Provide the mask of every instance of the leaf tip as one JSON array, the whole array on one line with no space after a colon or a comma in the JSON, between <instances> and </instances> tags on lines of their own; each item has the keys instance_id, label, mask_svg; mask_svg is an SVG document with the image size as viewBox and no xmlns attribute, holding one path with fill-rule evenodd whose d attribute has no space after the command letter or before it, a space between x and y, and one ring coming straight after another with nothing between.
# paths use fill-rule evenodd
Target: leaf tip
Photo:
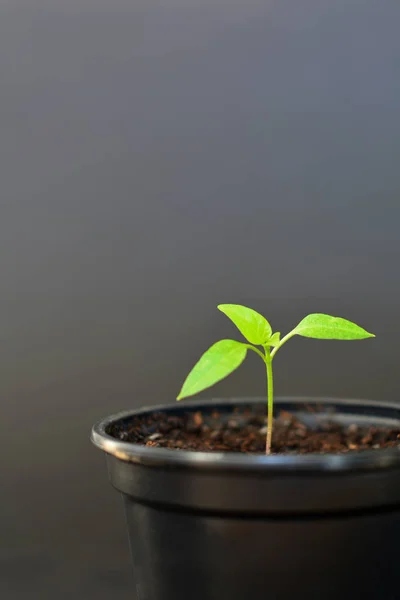
<instances>
[{"instance_id":1,"label":"leaf tip","mask_svg":"<svg viewBox=\"0 0 400 600\"><path fill-rule=\"evenodd\" d=\"M376 335L366 330L363 330L364 338L364 339L375 338L376 336Z\"/></svg>"}]
</instances>

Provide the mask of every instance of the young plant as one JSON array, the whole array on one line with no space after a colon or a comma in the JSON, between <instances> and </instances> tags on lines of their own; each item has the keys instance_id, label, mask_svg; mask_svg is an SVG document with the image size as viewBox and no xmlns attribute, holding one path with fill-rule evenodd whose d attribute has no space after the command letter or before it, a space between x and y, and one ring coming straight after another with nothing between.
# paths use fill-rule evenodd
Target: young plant
<instances>
[{"instance_id":1,"label":"young plant","mask_svg":"<svg viewBox=\"0 0 400 600\"><path fill-rule=\"evenodd\" d=\"M274 333L268 321L260 314L252 309L237 304L221 304L217 308L226 315L236 326L249 343L226 339L217 342L204 353L188 375L176 400L192 396L210 387L226 377L240 366L246 357L248 350L255 352L264 362L266 370L268 405L266 453L270 454L271 450L273 421L273 406L274 396L272 363L277 352L289 339L296 335L308 338L346 340L359 340L375 336L357 325L345 319L322 314L311 314L305 317L295 328L282 338L279 332Z\"/></svg>"}]
</instances>

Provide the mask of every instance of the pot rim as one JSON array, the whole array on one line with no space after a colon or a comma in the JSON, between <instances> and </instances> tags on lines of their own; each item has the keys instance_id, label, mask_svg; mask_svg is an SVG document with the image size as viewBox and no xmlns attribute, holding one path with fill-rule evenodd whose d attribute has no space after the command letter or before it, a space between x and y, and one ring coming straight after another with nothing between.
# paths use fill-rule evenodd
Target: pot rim
<instances>
[{"instance_id":1,"label":"pot rim","mask_svg":"<svg viewBox=\"0 0 400 600\"><path fill-rule=\"evenodd\" d=\"M107 429L113 422L146 413L184 410L184 406L175 404L159 405L120 412L103 419L93 426L91 433L91 440L98 448L120 460L150 467L177 467L210 471L233 471L286 472L332 472L371 471L400 468L400 445L394 448L353 451L348 453L306 454L274 454L270 455L246 454L235 452L206 452L150 447L118 440L107 433ZM309 405L313 404L360 409L371 409L371 413L376 412L393 411L400 421L400 405L393 402L382 402L367 400L311 397L307 396L301 397L281 396L274 400L275 408L284 403ZM188 411L234 405L259 404L267 402L265 397L216 398L191 401L186 404Z\"/></svg>"}]
</instances>

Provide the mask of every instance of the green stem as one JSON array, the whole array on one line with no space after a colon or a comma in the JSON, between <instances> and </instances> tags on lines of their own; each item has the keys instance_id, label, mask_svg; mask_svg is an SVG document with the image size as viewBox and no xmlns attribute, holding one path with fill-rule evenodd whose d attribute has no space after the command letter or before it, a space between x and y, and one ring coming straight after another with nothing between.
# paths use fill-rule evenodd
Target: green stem
<instances>
[{"instance_id":1,"label":"green stem","mask_svg":"<svg viewBox=\"0 0 400 600\"><path fill-rule=\"evenodd\" d=\"M267 378L268 409L267 424L266 454L269 455L271 452L272 441L273 419L273 403L274 399L273 384L273 378L272 359L271 354L269 348L265 348L265 358Z\"/></svg>"},{"instance_id":2,"label":"green stem","mask_svg":"<svg viewBox=\"0 0 400 600\"><path fill-rule=\"evenodd\" d=\"M295 335L296 335L296 332L294 330L290 332L287 335L282 338L278 346L275 347L272 351L270 355L271 357L271 359L273 359L278 350L290 339Z\"/></svg>"},{"instance_id":3,"label":"green stem","mask_svg":"<svg viewBox=\"0 0 400 600\"><path fill-rule=\"evenodd\" d=\"M250 344L245 345L251 350L258 354L265 363L265 357L263 353L257 348L254 346Z\"/></svg>"}]
</instances>

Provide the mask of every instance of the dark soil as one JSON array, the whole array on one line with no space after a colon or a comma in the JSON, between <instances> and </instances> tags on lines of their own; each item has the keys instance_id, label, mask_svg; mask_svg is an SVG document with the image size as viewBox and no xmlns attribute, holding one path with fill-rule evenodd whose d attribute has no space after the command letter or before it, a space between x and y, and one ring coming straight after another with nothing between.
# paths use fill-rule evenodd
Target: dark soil
<instances>
[{"instance_id":1,"label":"dark soil","mask_svg":"<svg viewBox=\"0 0 400 600\"><path fill-rule=\"evenodd\" d=\"M205 412L191 412L178 416L165 413L155 413L148 415L135 417L121 426L114 425L109 433L120 440L147 446L196 451L221 452L264 453L266 440L266 415L255 409L236 409L233 413ZM343 453L351 451L394 447L400 443L400 428L394 429L353 425L343 425L325 416L321 419L315 411L311 423L306 424L288 412L282 411L274 422L274 427L272 451L276 453Z\"/></svg>"}]
</instances>

